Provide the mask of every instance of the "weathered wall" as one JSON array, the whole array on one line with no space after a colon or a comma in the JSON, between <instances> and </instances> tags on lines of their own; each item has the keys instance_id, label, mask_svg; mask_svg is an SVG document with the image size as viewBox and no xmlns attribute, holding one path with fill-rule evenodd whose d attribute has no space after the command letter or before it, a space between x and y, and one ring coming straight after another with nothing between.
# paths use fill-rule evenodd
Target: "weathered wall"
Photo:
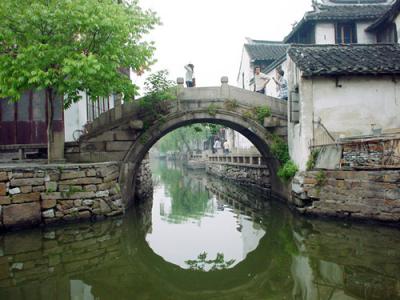
<instances>
[{"instance_id":1,"label":"weathered wall","mask_svg":"<svg viewBox=\"0 0 400 300\"><path fill-rule=\"evenodd\" d=\"M74 221L82 219L91 219L122 214L124 210L118 181L120 170L120 163L100 163L102 164L72 165L38 165L30 167L0 167L0 228L13 228L21 226L31 226L68 221Z\"/></svg>"},{"instance_id":2,"label":"weathered wall","mask_svg":"<svg viewBox=\"0 0 400 300\"><path fill-rule=\"evenodd\" d=\"M254 90L254 86L250 85L250 81L253 77L254 75L254 71L251 67L251 62L250 57L245 48L243 46L242 54L241 63L238 76L237 79L237 87L242 88L253 91Z\"/></svg>"},{"instance_id":3,"label":"weathered wall","mask_svg":"<svg viewBox=\"0 0 400 300\"><path fill-rule=\"evenodd\" d=\"M290 123L288 127L289 146L291 157L302 171L306 170L306 165L310 152L309 145L313 138L313 121L320 120L330 133L335 137L347 137L370 134L372 125L385 131L392 131L400 128L400 119L398 115L400 108L400 84L391 77L384 76L380 77L341 76L336 84L336 78L319 78L309 79L303 78L299 79L299 73L294 63L289 59L289 90L294 90L294 86L299 82L299 108L300 112L299 123Z\"/></svg>"},{"instance_id":4,"label":"weathered wall","mask_svg":"<svg viewBox=\"0 0 400 300\"><path fill-rule=\"evenodd\" d=\"M395 222L400 224L400 171L324 171L320 171L302 172L295 177L292 186L292 201L297 207L301 211L307 214L326 215L328 216L364 219Z\"/></svg>"},{"instance_id":5,"label":"weathered wall","mask_svg":"<svg viewBox=\"0 0 400 300\"><path fill-rule=\"evenodd\" d=\"M265 188L271 187L270 178L270 174L269 170L267 166L247 165L239 165L231 163L219 163L207 162L206 171L210 174L220 177L238 182L243 184L256 185Z\"/></svg>"},{"instance_id":6,"label":"weathered wall","mask_svg":"<svg viewBox=\"0 0 400 300\"><path fill-rule=\"evenodd\" d=\"M83 130L83 126L88 122L87 115L87 103L86 94L80 91L80 96L83 98L79 102L73 103L68 109L64 110L65 140L67 142L75 141L73 135L76 130Z\"/></svg>"}]
</instances>

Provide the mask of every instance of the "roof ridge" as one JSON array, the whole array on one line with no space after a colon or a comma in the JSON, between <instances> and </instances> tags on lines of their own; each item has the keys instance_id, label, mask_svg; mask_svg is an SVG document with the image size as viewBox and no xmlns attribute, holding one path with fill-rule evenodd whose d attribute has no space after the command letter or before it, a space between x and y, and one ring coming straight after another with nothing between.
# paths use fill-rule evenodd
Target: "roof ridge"
<instances>
[{"instance_id":1,"label":"roof ridge","mask_svg":"<svg viewBox=\"0 0 400 300\"><path fill-rule=\"evenodd\" d=\"M389 46L400 47L400 44L392 43L369 44L362 44L356 43L358 44L290 44L290 48L296 47L301 48L325 48L329 47L342 48L346 47L347 48L354 47L352 48L361 47L376 47Z\"/></svg>"}]
</instances>

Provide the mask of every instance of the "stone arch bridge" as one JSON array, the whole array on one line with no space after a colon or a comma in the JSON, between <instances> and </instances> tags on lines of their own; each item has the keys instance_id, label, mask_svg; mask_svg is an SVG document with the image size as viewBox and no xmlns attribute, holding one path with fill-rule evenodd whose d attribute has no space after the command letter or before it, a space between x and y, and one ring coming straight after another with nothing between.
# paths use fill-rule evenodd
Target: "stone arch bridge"
<instances>
[{"instance_id":1,"label":"stone arch bridge","mask_svg":"<svg viewBox=\"0 0 400 300\"><path fill-rule=\"evenodd\" d=\"M239 132L250 140L263 156L270 170L272 191L277 196L286 198L288 194L287 188L276 176L279 163L270 153L269 149L271 132L287 139L287 102L283 100L266 96L228 85L228 77L222 77L221 86L215 87L183 88L183 79L178 79L178 84L176 90L176 99L159 102L156 107L151 108L152 113L149 113L149 108L145 109L136 101L123 104L118 104L112 109L102 114L88 126L88 132L82 136L77 143L66 146L66 157L68 161L77 162L90 162L121 161L123 166L121 170L120 179L124 201L129 205L133 199L136 181L136 175L142 161L152 146L162 137L177 128L195 123L210 123L223 125ZM264 124L260 123L255 116L254 108L268 106L271 112L271 117L265 119Z\"/></svg>"}]
</instances>

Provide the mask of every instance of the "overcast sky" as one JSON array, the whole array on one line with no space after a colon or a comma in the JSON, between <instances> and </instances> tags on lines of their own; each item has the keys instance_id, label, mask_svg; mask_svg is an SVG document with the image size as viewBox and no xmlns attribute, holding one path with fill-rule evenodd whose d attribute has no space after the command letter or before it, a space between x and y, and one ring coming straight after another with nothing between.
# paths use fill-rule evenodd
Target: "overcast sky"
<instances>
[{"instance_id":1,"label":"overcast sky","mask_svg":"<svg viewBox=\"0 0 400 300\"><path fill-rule=\"evenodd\" d=\"M194 64L196 81L198 86L214 86L219 85L221 76L228 76L231 85L236 85L236 78L238 73L243 45L246 37L267 40L282 40L291 30L293 23L300 20L305 12L311 9L311 0L191 0L140 0L140 6L151 9L159 15L163 24L150 34L150 39L156 42L157 50L154 57L159 61L152 67L152 71L167 69L170 73L171 80L184 76L185 72L183 66L190 62ZM137 84L141 85L146 73L143 77L134 80Z\"/></svg>"}]
</instances>

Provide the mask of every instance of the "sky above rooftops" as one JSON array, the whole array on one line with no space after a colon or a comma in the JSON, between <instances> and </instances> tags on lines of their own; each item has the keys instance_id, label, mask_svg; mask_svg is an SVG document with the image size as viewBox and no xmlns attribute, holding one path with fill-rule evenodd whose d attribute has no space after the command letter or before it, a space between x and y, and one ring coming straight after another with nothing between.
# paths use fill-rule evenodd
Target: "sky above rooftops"
<instances>
[{"instance_id":1,"label":"sky above rooftops","mask_svg":"<svg viewBox=\"0 0 400 300\"><path fill-rule=\"evenodd\" d=\"M140 0L140 5L144 8L148 8L157 12L164 25L157 28L148 38L156 42L157 50L154 57L159 61L152 68L152 72L163 69L169 69L171 79L185 76L184 65L190 62L195 65L195 75L198 86L219 86L221 76L228 76L231 85L235 85L240 63L243 45L246 37L263 40L282 40L291 31L293 22L300 21L306 11L312 10L311 0L282 0L278 1L266 0L166 0ZM138 85L142 85L147 73L140 77L135 76L134 80Z\"/></svg>"}]
</instances>

